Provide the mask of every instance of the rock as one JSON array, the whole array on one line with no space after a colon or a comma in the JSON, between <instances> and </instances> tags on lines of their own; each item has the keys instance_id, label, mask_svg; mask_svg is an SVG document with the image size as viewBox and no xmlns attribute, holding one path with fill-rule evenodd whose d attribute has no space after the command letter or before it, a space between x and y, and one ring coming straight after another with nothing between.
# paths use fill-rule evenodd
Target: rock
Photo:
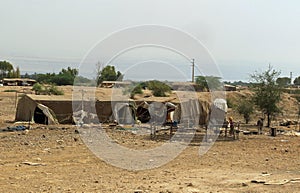
<instances>
[{"instance_id":1,"label":"rock","mask_svg":"<svg viewBox=\"0 0 300 193\"><path fill-rule=\"evenodd\" d=\"M190 193L200 193L200 190L195 188L189 188L188 191Z\"/></svg>"},{"instance_id":2,"label":"rock","mask_svg":"<svg viewBox=\"0 0 300 193\"><path fill-rule=\"evenodd\" d=\"M193 185L194 184L190 183L185 184L188 186L186 187L193 187Z\"/></svg>"},{"instance_id":3,"label":"rock","mask_svg":"<svg viewBox=\"0 0 300 193\"><path fill-rule=\"evenodd\" d=\"M22 132L23 135L27 135L29 133L29 129L28 131L27 129Z\"/></svg>"},{"instance_id":4,"label":"rock","mask_svg":"<svg viewBox=\"0 0 300 193\"><path fill-rule=\"evenodd\" d=\"M248 186L248 184L246 183L242 183L243 188L244 187Z\"/></svg>"},{"instance_id":5,"label":"rock","mask_svg":"<svg viewBox=\"0 0 300 193\"><path fill-rule=\"evenodd\" d=\"M143 190L142 190L136 189L138 190L134 190L134 193L143 193Z\"/></svg>"},{"instance_id":6,"label":"rock","mask_svg":"<svg viewBox=\"0 0 300 193\"><path fill-rule=\"evenodd\" d=\"M64 142L64 140L56 140L56 142L60 145L62 145Z\"/></svg>"}]
</instances>

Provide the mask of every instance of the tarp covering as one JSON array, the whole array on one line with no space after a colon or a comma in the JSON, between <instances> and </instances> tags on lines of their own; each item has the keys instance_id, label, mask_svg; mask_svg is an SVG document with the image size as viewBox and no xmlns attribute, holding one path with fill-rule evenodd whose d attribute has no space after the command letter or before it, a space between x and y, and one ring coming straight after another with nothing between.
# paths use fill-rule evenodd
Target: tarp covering
<instances>
[{"instance_id":1,"label":"tarp covering","mask_svg":"<svg viewBox=\"0 0 300 193\"><path fill-rule=\"evenodd\" d=\"M48 107L37 102L31 99L29 96L25 95L19 100L19 102L18 103L15 120L18 121L30 121L34 122L34 118L36 110L38 107L44 114L46 118L47 116L48 122L48 124L57 124L58 122L58 121L55 117L55 115L53 111Z\"/></svg>"},{"instance_id":2,"label":"tarp covering","mask_svg":"<svg viewBox=\"0 0 300 193\"><path fill-rule=\"evenodd\" d=\"M115 104L114 105L114 116L116 120L119 124L126 124L124 125L130 124L134 124L135 122L135 120L132 107L127 103L117 103Z\"/></svg>"}]
</instances>

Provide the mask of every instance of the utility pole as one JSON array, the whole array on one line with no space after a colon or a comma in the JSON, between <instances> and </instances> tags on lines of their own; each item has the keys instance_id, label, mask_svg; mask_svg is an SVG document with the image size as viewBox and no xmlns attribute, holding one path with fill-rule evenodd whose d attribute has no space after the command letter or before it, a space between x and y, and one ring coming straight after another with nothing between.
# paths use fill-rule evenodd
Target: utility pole
<instances>
[{"instance_id":1,"label":"utility pole","mask_svg":"<svg viewBox=\"0 0 300 193\"><path fill-rule=\"evenodd\" d=\"M192 83L194 83L194 75L195 63L195 59L192 59L192 63L191 61L192 65Z\"/></svg>"}]
</instances>

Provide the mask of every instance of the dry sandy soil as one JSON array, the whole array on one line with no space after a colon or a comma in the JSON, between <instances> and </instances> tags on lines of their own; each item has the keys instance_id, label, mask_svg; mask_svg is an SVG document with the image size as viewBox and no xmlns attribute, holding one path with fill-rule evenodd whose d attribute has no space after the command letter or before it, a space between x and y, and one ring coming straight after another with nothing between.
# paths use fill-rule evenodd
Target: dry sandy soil
<instances>
[{"instance_id":1,"label":"dry sandy soil","mask_svg":"<svg viewBox=\"0 0 300 193\"><path fill-rule=\"evenodd\" d=\"M51 126L33 125L32 129L27 132L0 132L0 192L127 192L131 193L138 192L256 192L300 192L300 137L279 135L275 137L268 136L268 131L265 127L265 135L240 135L240 139L234 141L220 137L206 154L200 157L198 153L202 135L198 133L192 142L179 156L165 165L154 169L138 171L131 171L114 167L95 156L83 142L76 127L67 125ZM149 135L137 135L128 130L107 129L107 132L118 144L135 149L152 148L161 144L168 140L168 132L159 132L156 140L151 140ZM14 118L14 93L0 91L1 115L0 126L4 128L11 125Z\"/></svg>"}]
</instances>

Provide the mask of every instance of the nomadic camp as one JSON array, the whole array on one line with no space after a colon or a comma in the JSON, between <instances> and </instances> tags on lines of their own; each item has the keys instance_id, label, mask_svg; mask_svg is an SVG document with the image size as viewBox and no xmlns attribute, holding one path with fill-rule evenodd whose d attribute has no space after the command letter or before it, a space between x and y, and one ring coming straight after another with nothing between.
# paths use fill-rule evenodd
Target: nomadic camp
<instances>
[{"instance_id":1,"label":"nomadic camp","mask_svg":"<svg viewBox=\"0 0 300 193\"><path fill-rule=\"evenodd\" d=\"M103 123L116 121L121 124L134 124L136 120L140 120L142 123L155 122L159 121L160 123L167 122L171 123L174 121L179 122L184 119L190 119L197 120L198 124L205 125L208 121L210 110L210 105L207 101L193 100L189 100L185 102L176 103L164 102L160 103L151 101L136 101L132 100L124 101L112 101L108 100L104 101L96 100L97 101L81 100L72 102L72 98L61 96L37 95L24 95L18 102L15 120L18 121L29 121L41 124L72 124L80 122L81 123Z\"/></svg>"}]
</instances>

